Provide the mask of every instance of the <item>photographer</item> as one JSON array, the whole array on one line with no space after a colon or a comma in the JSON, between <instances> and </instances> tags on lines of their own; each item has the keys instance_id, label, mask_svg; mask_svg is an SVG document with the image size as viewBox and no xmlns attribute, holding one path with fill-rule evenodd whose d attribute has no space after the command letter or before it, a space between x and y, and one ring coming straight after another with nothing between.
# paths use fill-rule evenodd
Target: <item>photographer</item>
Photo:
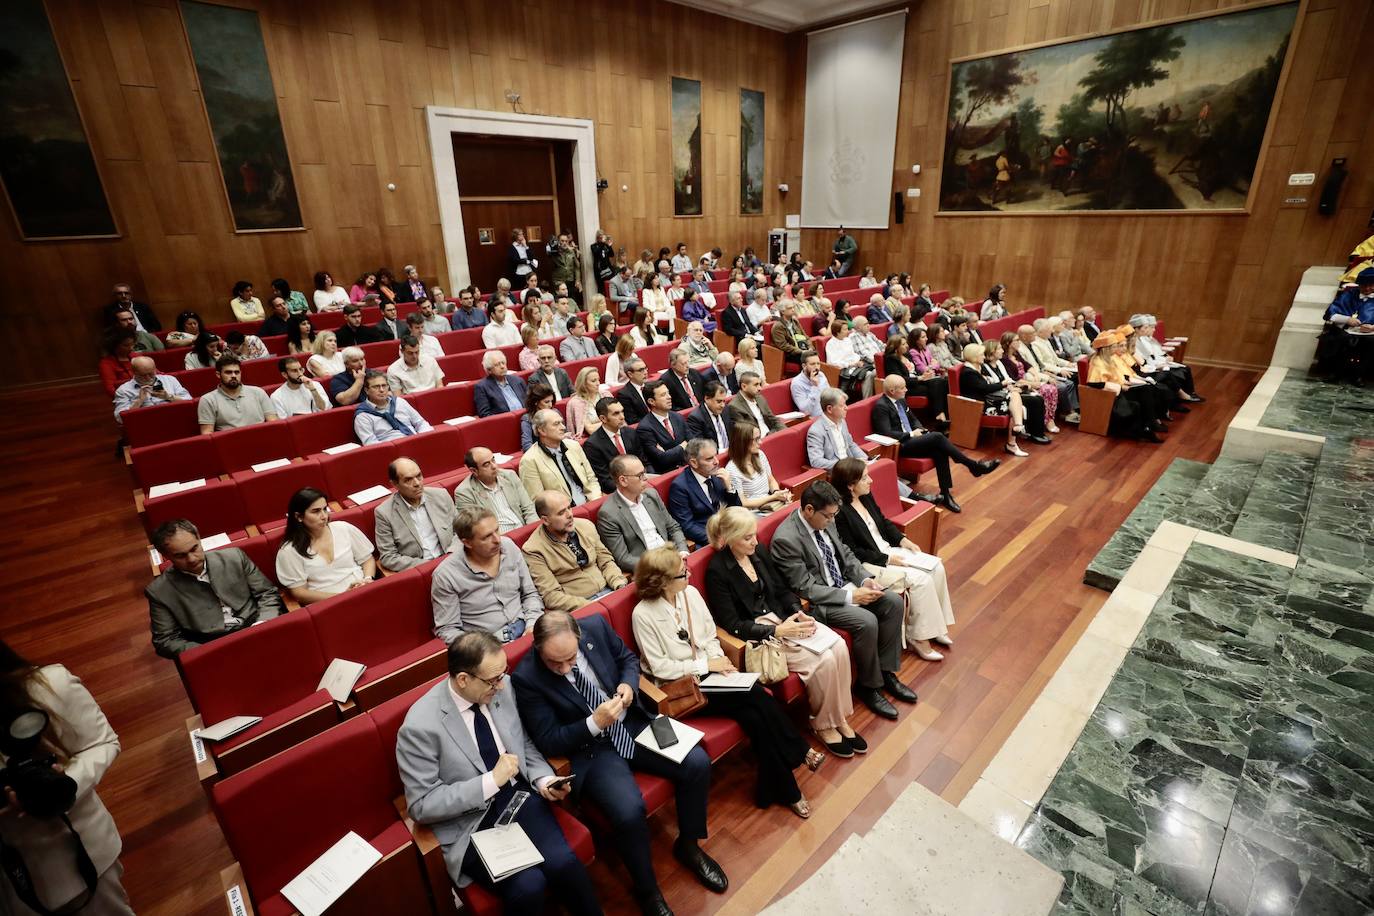
<instances>
[{"instance_id":1,"label":"photographer","mask_svg":"<svg viewBox=\"0 0 1374 916\"><path fill-rule=\"evenodd\" d=\"M157 365L151 357L137 356L131 360L132 377L117 388L114 395L114 414L118 422L125 411L178 400L188 400L192 397L174 376L157 373Z\"/></svg>"},{"instance_id":2,"label":"photographer","mask_svg":"<svg viewBox=\"0 0 1374 916\"><path fill-rule=\"evenodd\" d=\"M614 262L615 256L611 236L600 230L596 234L596 239L590 248L593 261L593 270L599 287L598 291L604 291L606 285L617 271Z\"/></svg>"},{"instance_id":3,"label":"photographer","mask_svg":"<svg viewBox=\"0 0 1374 916\"><path fill-rule=\"evenodd\" d=\"M33 666L0 640L0 782L6 799L0 813L0 912L18 914L80 913L84 916L134 913L121 885L120 840L114 821L93 789L120 751L119 741L96 702L77 677L61 665Z\"/></svg>"}]
</instances>

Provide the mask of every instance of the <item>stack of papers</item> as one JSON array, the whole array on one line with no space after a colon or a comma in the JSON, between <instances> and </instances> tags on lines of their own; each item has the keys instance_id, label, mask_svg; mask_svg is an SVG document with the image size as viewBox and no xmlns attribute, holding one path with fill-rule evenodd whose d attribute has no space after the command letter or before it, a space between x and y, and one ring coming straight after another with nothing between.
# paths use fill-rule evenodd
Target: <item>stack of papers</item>
<instances>
[{"instance_id":1,"label":"stack of papers","mask_svg":"<svg viewBox=\"0 0 1374 916\"><path fill-rule=\"evenodd\" d=\"M874 433L866 436L866 440L877 443L881 445L888 446L897 444L897 439L883 435Z\"/></svg>"},{"instance_id":2,"label":"stack of papers","mask_svg":"<svg viewBox=\"0 0 1374 916\"><path fill-rule=\"evenodd\" d=\"M461 416L459 417L450 418L443 421L446 425L456 426L470 422L474 422L475 418L471 416Z\"/></svg>"},{"instance_id":3,"label":"stack of papers","mask_svg":"<svg viewBox=\"0 0 1374 916\"><path fill-rule=\"evenodd\" d=\"M507 825L474 832L471 836L471 842L493 880L499 881L526 868L542 863L544 859L517 822Z\"/></svg>"},{"instance_id":4,"label":"stack of papers","mask_svg":"<svg viewBox=\"0 0 1374 916\"><path fill-rule=\"evenodd\" d=\"M355 493L349 494L347 498L355 504L360 506L387 497L391 492L387 486L380 484Z\"/></svg>"},{"instance_id":5,"label":"stack of papers","mask_svg":"<svg viewBox=\"0 0 1374 916\"><path fill-rule=\"evenodd\" d=\"M802 638L791 638L784 640L791 644L798 646L816 654L822 654L841 638L836 631L817 621L815 630L810 637Z\"/></svg>"},{"instance_id":6,"label":"stack of papers","mask_svg":"<svg viewBox=\"0 0 1374 916\"><path fill-rule=\"evenodd\" d=\"M348 442L339 445L323 449L323 453L333 455L342 453L356 449L361 447L359 443L353 442Z\"/></svg>"},{"instance_id":7,"label":"stack of papers","mask_svg":"<svg viewBox=\"0 0 1374 916\"><path fill-rule=\"evenodd\" d=\"M259 472L291 464L291 459L287 458L281 458L255 464L250 467L255 472Z\"/></svg>"},{"instance_id":8,"label":"stack of papers","mask_svg":"<svg viewBox=\"0 0 1374 916\"><path fill-rule=\"evenodd\" d=\"M336 658L329 665L317 686L317 690L326 690L334 701L341 704L346 702L366 668L364 664Z\"/></svg>"},{"instance_id":9,"label":"stack of papers","mask_svg":"<svg viewBox=\"0 0 1374 916\"><path fill-rule=\"evenodd\" d=\"M680 763L684 760L687 753L704 737L704 733L675 719L668 719L678 739L677 743L666 749L659 748L651 727L644 727L635 738L636 744L675 762Z\"/></svg>"},{"instance_id":10,"label":"stack of papers","mask_svg":"<svg viewBox=\"0 0 1374 916\"><path fill-rule=\"evenodd\" d=\"M350 831L295 878L283 887L281 892L303 916L320 916L372 867L383 855L355 832Z\"/></svg>"},{"instance_id":11,"label":"stack of papers","mask_svg":"<svg viewBox=\"0 0 1374 916\"><path fill-rule=\"evenodd\" d=\"M760 673L742 672L728 673L713 672L701 679L699 686L704 691L726 691L749 690L760 677Z\"/></svg>"},{"instance_id":12,"label":"stack of papers","mask_svg":"<svg viewBox=\"0 0 1374 916\"><path fill-rule=\"evenodd\" d=\"M156 485L149 489L149 499L206 486L206 478L199 478L194 480L183 482L172 482Z\"/></svg>"},{"instance_id":13,"label":"stack of papers","mask_svg":"<svg viewBox=\"0 0 1374 916\"><path fill-rule=\"evenodd\" d=\"M261 722L262 718L258 716L241 715L226 719L212 726L205 727L195 730L194 734L206 740L213 741L222 741Z\"/></svg>"},{"instance_id":14,"label":"stack of papers","mask_svg":"<svg viewBox=\"0 0 1374 916\"><path fill-rule=\"evenodd\" d=\"M789 411L784 413L774 414L778 419L785 422L794 419L799 419L807 415L800 411Z\"/></svg>"}]
</instances>

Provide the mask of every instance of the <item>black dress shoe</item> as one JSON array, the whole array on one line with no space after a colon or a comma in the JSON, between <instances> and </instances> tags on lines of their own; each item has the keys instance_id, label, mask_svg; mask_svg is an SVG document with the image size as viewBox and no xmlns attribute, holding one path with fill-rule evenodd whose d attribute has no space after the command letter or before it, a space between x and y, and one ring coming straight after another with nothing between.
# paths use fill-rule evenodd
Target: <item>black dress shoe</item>
<instances>
[{"instance_id":1,"label":"black dress shoe","mask_svg":"<svg viewBox=\"0 0 1374 916\"><path fill-rule=\"evenodd\" d=\"M970 472L976 477L980 477L990 473L1000 466L1001 459L989 459L976 462L974 466L970 468Z\"/></svg>"},{"instance_id":2,"label":"black dress shoe","mask_svg":"<svg viewBox=\"0 0 1374 916\"><path fill-rule=\"evenodd\" d=\"M828 750L837 757L846 759L853 757L855 752L850 739L842 735L839 742L823 742Z\"/></svg>"},{"instance_id":3,"label":"black dress shoe","mask_svg":"<svg viewBox=\"0 0 1374 916\"><path fill-rule=\"evenodd\" d=\"M645 916L673 916L673 912L668 906L661 893L656 890L649 894L635 896L641 912Z\"/></svg>"},{"instance_id":4,"label":"black dress shoe","mask_svg":"<svg viewBox=\"0 0 1374 916\"><path fill-rule=\"evenodd\" d=\"M1028 440L1037 444L1045 445L1050 444L1052 440L1043 435L1026 436Z\"/></svg>"},{"instance_id":5,"label":"black dress shoe","mask_svg":"<svg viewBox=\"0 0 1374 916\"><path fill-rule=\"evenodd\" d=\"M907 703L915 703L919 700L916 693L900 681L896 674L891 672L885 672L883 676L884 680L884 690L895 698Z\"/></svg>"},{"instance_id":6,"label":"black dress shoe","mask_svg":"<svg viewBox=\"0 0 1374 916\"><path fill-rule=\"evenodd\" d=\"M949 511L957 514L962 512L961 507L949 491L944 491L935 499L936 504L944 506Z\"/></svg>"},{"instance_id":7,"label":"black dress shoe","mask_svg":"<svg viewBox=\"0 0 1374 916\"><path fill-rule=\"evenodd\" d=\"M940 499L939 494L928 494L916 492L913 492L913 499L933 503L938 503Z\"/></svg>"},{"instance_id":8,"label":"black dress shoe","mask_svg":"<svg viewBox=\"0 0 1374 916\"><path fill-rule=\"evenodd\" d=\"M899 717L896 709L878 689L866 688L859 691L859 698L867 707L877 715L894 721Z\"/></svg>"},{"instance_id":9,"label":"black dress shoe","mask_svg":"<svg viewBox=\"0 0 1374 916\"><path fill-rule=\"evenodd\" d=\"M856 732L854 736L845 738L854 753L859 754L865 754L868 750L868 743Z\"/></svg>"},{"instance_id":10,"label":"black dress shoe","mask_svg":"<svg viewBox=\"0 0 1374 916\"><path fill-rule=\"evenodd\" d=\"M678 861L691 871L702 885L716 893L724 893L728 888L728 878L720 865L708 855L694 842L685 843L680 840L674 844L673 852Z\"/></svg>"},{"instance_id":11,"label":"black dress shoe","mask_svg":"<svg viewBox=\"0 0 1374 916\"><path fill-rule=\"evenodd\" d=\"M1156 444L1160 444L1164 441L1158 437L1154 432L1147 432L1141 437L1143 441Z\"/></svg>"}]
</instances>

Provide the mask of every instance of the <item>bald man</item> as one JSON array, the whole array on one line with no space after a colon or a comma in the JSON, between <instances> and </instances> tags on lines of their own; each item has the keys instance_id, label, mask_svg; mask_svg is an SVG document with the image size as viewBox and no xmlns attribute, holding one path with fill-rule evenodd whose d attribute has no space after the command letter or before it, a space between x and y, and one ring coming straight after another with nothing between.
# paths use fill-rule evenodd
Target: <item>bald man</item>
<instances>
[{"instance_id":1,"label":"bald man","mask_svg":"<svg viewBox=\"0 0 1374 916\"><path fill-rule=\"evenodd\" d=\"M191 395L173 376L158 373L156 364L152 358L144 356L135 356L131 361L132 378L126 381L117 388L114 397L114 415L117 421L122 423L122 414L128 410L180 400L191 400Z\"/></svg>"},{"instance_id":2,"label":"bald man","mask_svg":"<svg viewBox=\"0 0 1374 916\"><path fill-rule=\"evenodd\" d=\"M397 492L377 505L374 514L376 541L382 568L394 572L411 568L449 552L452 543L455 503L442 487L426 487L421 467L409 457L399 457L388 466L388 477Z\"/></svg>"}]
</instances>

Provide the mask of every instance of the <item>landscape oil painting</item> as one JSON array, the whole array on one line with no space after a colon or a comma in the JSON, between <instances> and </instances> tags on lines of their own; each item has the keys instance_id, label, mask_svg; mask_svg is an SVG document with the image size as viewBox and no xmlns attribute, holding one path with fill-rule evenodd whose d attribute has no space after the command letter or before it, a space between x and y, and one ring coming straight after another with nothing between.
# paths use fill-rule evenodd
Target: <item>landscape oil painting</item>
<instances>
[{"instance_id":1,"label":"landscape oil painting","mask_svg":"<svg viewBox=\"0 0 1374 916\"><path fill-rule=\"evenodd\" d=\"M701 85L699 81L673 77L671 83L671 139L674 191L674 216L696 216L702 214L702 186Z\"/></svg>"},{"instance_id":2,"label":"landscape oil painting","mask_svg":"<svg viewBox=\"0 0 1374 916\"><path fill-rule=\"evenodd\" d=\"M940 212L1151 211L1244 211L1298 12L1298 2L1285 2L953 63L940 194Z\"/></svg>"},{"instance_id":3,"label":"landscape oil painting","mask_svg":"<svg viewBox=\"0 0 1374 916\"><path fill-rule=\"evenodd\" d=\"M257 11L182 0L181 8L236 230L240 232L294 229L303 227L301 213Z\"/></svg>"}]
</instances>

